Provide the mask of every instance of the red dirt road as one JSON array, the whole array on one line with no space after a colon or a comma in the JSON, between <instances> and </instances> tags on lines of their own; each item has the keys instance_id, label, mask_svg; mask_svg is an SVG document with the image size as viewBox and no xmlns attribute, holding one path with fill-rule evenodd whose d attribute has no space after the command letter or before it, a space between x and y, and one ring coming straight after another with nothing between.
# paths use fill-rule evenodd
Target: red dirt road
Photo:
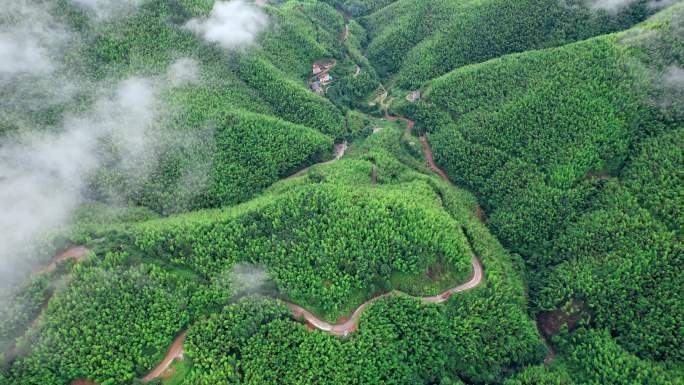
<instances>
[{"instance_id":1,"label":"red dirt road","mask_svg":"<svg viewBox=\"0 0 684 385\"><path fill-rule=\"evenodd\" d=\"M407 123L407 130L405 131L409 132L412 130L415 125L415 121L412 120L404 117L393 116L391 115L385 114L385 119L386 119L393 122L399 120L403 121Z\"/></svg>"},{"instance_id":2,"label":"red dirt road","mask_svg":"<svg viewBox=\"0 0 684 385\"><path fill-rule=\"evenodd\" d=\"M373 298L360 305L352 314L346 322L335 324L331 324L315 316L309 311L298 305L286 302L287 307L292 311L294 318L298 320L303 319L316 328L327 333L338 336L347 336L357 330L360 317L364 310L370 305L379 299L400 293L399 291L393 291ZM474 255L472 258L473 273L469 281L448 290L438 295L427 297L416 297L427 303L442 303L448 300L453 294L474 288L481 284L484 275L482 267L478 259Z\"/></svg>"},{"instance_id":3,"label":"red dirt road","mask_svg":"<svg viewBox=\"0 0 684 385\"><path fill-rule=\"evenodd\" d=\"M368 306L379 299L397 293L393 291L379 296L369 300L360 305L344 323L331 324L317 317L309 311L298 305L290 303L285 303L291 310L295 319L304 319L309 324L322 331L339 336L346 336L358 329L358 322L361 314ZM472 259L473 273L470 280L465 283L450 289L436 296L425 297L420 298L427 303L442 303L449 299L451 295L474 288L481 284L484 274L481 264L477 258L473 255ZM421 139L423 144L426 158L431 169L446 181L449 181L447 175L440 169L436 165L432 157L432 151L424 135ZM391 116L386 114L385 118L390 121L394 121L401 120L407 123L407 132L411 131L415 125L415 122L407 118L395 116Z\"/></svg>"},{"instance_id":4,"label":"red dirt road","mask_svg":"<svg viewBox=\"0 0 684 385\"><path fill-rule=\"evenodd\" d=\"M285 302L285 304L292 312L293 317L298 320L305 320L308 328L312 327L336 336L346 336L358 330L358 323L362 313L369 305L382 298L400 293L396 290L370 299L359 306L347 320L340 319L341 323L331 324L317 317L307 309L293 303ZM437 295L419 298L426 303L443 303L456 293L472 289L480 285L484 276L483 268L479 260L473 255L471 260L473 268L473 273L468 281ZM182 357L183 351L183 346L186 336L185 330L174 341L161 363L151 371L143 378L143 382L148 382L162 375L170 366L174 359ZM433 163L428 143L424 141L426 156L432 169L448 182L446 175ZM335 146L335 159L324 163L333 162L340 159L348 148L346 141ZM415 123L410 119L392 116L385 116L389 121L404 120L407 124L407 131L411 130ZM83 380L76 380L70 385L98 385L95 383ZM308 168L297 173L291 177L303 174ZM57 259L62 257L62 261L67 258L60 255Z\"/></svg>"},{"instance_id":5,"label":"red dirt road","mask_svg":"<svg viewBox=\"0 0 684 385\"><path fill-rule=\"evenodd\" d=\"M439 175L445 181L449 182L449 179L446 173L442 169L438 168L436 164L433 159L432 151L426 136L424 133L420 138L421 142L423 145L425 157L427 161L428 165L432 171Z\"/></svg>"},{"instance_id":6,"label":"red dirt road","mask_svg":"<svg viewBox=\"0 0 684 385\"><path fill-rule=\"evenodd\" d=\"M160 376L169 368L171 364L175 359L183 357L183 345L187 336L185 331L177 337L169 348L164 358L157 367L156 367L151 371L143 378L143 382L148 382Z\"/></svg>"},{"instance_id":7,"label":"red dirt road","mask_svg":"<svg viewBox=\"0 0 684 385\"><path fill-rule=\"evenodd\" d=\"M175 339L169 348L163 360L143 378L143 382L149 382L163 375L166 370L167 370L175 359L182 359L183 355L183 347L186 337L186 332L184 331ZM71 382L70 385L100 385L96 382L84 379L78 379Z\"/></svg>"},{"instance_id":8,"label":"red dirt road","mask_svg":"<svg viewBox=\"0 0 684 385\"><path fill-rule=\"evenodd\" d=\"M78 262L84 259L88 251L86 247L82 246L73 246L68 249L62 253L57 255L52 258L48 264L41 268L36 271L41 273L54 271L59 264L67 260L72 259Z\"/></svg>"}]
</instances>

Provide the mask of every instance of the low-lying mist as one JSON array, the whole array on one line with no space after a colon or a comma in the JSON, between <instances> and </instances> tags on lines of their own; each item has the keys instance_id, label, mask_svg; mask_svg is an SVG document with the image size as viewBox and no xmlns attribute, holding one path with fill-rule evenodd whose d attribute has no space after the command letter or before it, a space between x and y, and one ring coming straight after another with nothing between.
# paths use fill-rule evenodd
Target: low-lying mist
<instances>
[{"instance_id":1,"label":"low-lying mist","mask_svg":"<svg viewBox=\"0 0 684 385\"><path fill-rule=\"evenodd\" d=\"M234 0L229 2L217 1L214 5L212 11L208 18L200 19L192 19L186 24L186 28L201 35L207 41L217 43L227 49L238 48L251 44L260 32L264 30L268 24L268 17L258 8L241 0Z\"/></svg>"},{"instance_id":2,"label":"low-lying mist","mask_svg":"<svg viewBox=\"0 0 684 385\"><path fill-rule=\"evenodd\" d=\"M96 81L76 72L71 64L66 64L65 57L87 43L88 38L52 15L58 2L36 2L28 0L14 0L0 7L0 85L4 94L0 101L0 237L0 286L9 286L40 262L48 258L41 246L47 236L68 225L75 210L94 195L91 189L93 176L102 170L114 174L132 190L154 181L154 169L168 153L191 153L211 146L213 130L172 130L164 126L174 111L163 100L174 88L194 85L202 80L200 63L192 58L180 57L156 75L134 76L122 80L100 79ZM185 27L228 49L242 47L251 43L268 22L266 15L256 7L241 0L226 2L218 1L207 19L192 19ZM144 6L144 0L73 0L73 5L82 9L96 23L130 15ZM187 166L176 183L189 194L201 194L206 185L211 164L204 153L201 162ZM107 203L131 204L129 197L114 189L106 194ZM244 273L237 276L255 278L259 276Z\"/></svg>"},{"instance_id":3,"label":"low-lying mist","mask_svg":"<svg viewBox=\"0 0 684 385\"><path fill-rule=\"evenodd\" d=\"M629 6L639 3L644 0L587 0L587 5L592 9L599 10L603 10L611 14L615 14ZM650 0L645 4L649 9L656 10L675 4L678 0Z\"/></svg>"},{"instance_id":4,"label":"low-lying mist","mask_svg":"<svg viewBox=\"0 0 684 385\"><path fill-rule=\"evenodd\" d=\"M148 79L132 78L121 82L111 90L103 91L90 110L84 113L65 117L62 127L48 132L36 131L5 139L0 147L0 210L3 214L0 218L0 259L2 266L0 270L11 273L13 269L32 262L26 256L35 251L34 241L45 236L52 230L68 222L71 213L82 202L84 185L88 174L101 165L98 146L105 141L118 150L127 163L120 165L124 169L135 169L145 155L150 140L147 130L155 120L158 112L157 87Z\"/></svg>"},{"instance_id":5,"label":"low-lying mist","mask_svg":"<svg viewBox=\"0 0 684 385\"><path fill-rule=\"evenodd\" d=\"M229 270L218 280L218 284L226 288L230 291L232 299L236 300L242 297L252 295L274 295L277 291L276 286L263 266L242 262L236 264Z\"/></svg>"}]
</instances>

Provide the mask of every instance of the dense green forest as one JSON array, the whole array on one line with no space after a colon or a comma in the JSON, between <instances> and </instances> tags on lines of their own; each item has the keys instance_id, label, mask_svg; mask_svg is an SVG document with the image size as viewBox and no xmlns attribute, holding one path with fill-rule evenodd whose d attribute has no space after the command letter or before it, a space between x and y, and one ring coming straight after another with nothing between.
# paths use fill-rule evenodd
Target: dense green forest
<instances>
[{"instance_id":1,"label":"dense green forest","mask_svg":"<svg viewBox=\"0 0 684 385\"><path fill-rule=\"evenodd\" d=\"M428 80L465 65L481 62L510 53L557 46L622 29L641 21L652 11L647 0L627 2L632 4L615 14L591 11L581 0L558 1L554 0L523 0L512 2L504 0L456 0L420 1L400 0L363 18L361 23L368 28L372 39L368 47L368 57L381 73L397 73L396 79L400 86L407 88L416 87Z\"/></svg>"},{"instance_id":2,"label":"dense green forest","mask_svg":"<svg viewBox=\"0 0 684 385\"><path fill-rule=\"evenodd\" d=\"M0 385L122 385L323 384L684 385L684 121L684 2L650 0L226 0L18 0L0 9L0 53L0 89L0 244ZM407 98L408 90L420 90L418 101Z\"/></svg>"},{"instance_id":3,"label":"dense green forest","mask_svg":"<svg viewBox=\"0 0 684 385\"><path fill-rule=\"evenodd\" d=\"M489 226L508 248L521 254L529 265L532 312L549 311L580 300L590 317L590 325L606 329L623 349L641 358L682 366L681 337L684 307L681 295L684 283L678 275L683 265L679 202L682 195L681 168L682 113L678 90L673 87L669 73L682 64L681 6L660 12L653 20L625 32L598 37L555 49L517 54L460 69L427 83L424 103L400 107L425 122L436 160L455 181L475 191L487 213Z\"/></svg>"}]
</instances>

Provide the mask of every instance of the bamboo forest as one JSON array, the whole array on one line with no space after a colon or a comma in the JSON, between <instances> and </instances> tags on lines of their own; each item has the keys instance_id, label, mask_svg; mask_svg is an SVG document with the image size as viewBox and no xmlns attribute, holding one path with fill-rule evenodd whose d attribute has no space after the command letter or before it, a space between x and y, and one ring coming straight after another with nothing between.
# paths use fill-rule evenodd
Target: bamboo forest
<instances>
[{"instance_id":1,"label":"bamboo forest","mask_svg":"<svg viewBox=\"0 0 684 385\"><path fill-rule=\"evenodd\" d=\"M0 385L684 385L684 0L3 0L0 15Z\"/></svg>"}]
</instances>

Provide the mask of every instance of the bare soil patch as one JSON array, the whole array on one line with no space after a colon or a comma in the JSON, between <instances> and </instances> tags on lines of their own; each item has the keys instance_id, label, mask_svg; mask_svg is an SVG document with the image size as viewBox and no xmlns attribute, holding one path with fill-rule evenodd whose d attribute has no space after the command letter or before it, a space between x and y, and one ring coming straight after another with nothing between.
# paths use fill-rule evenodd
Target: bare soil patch
<instances>
[{"instance_id":1,"label":"bare soil patch","mask_svg":"<svg viewBox=\"0 0 684 385\"><path fill-rule=\"evenodd\" d=\"M550 337L558 335L563 325L567 325L568 329L572 330L577 327L578 323L583 319L588 316L588 310L584 302L578 300L574 300L567 306L554 310L541 313L538 317L538 321L539 329L545 337Z\"/></svg>"}]
</instances>

